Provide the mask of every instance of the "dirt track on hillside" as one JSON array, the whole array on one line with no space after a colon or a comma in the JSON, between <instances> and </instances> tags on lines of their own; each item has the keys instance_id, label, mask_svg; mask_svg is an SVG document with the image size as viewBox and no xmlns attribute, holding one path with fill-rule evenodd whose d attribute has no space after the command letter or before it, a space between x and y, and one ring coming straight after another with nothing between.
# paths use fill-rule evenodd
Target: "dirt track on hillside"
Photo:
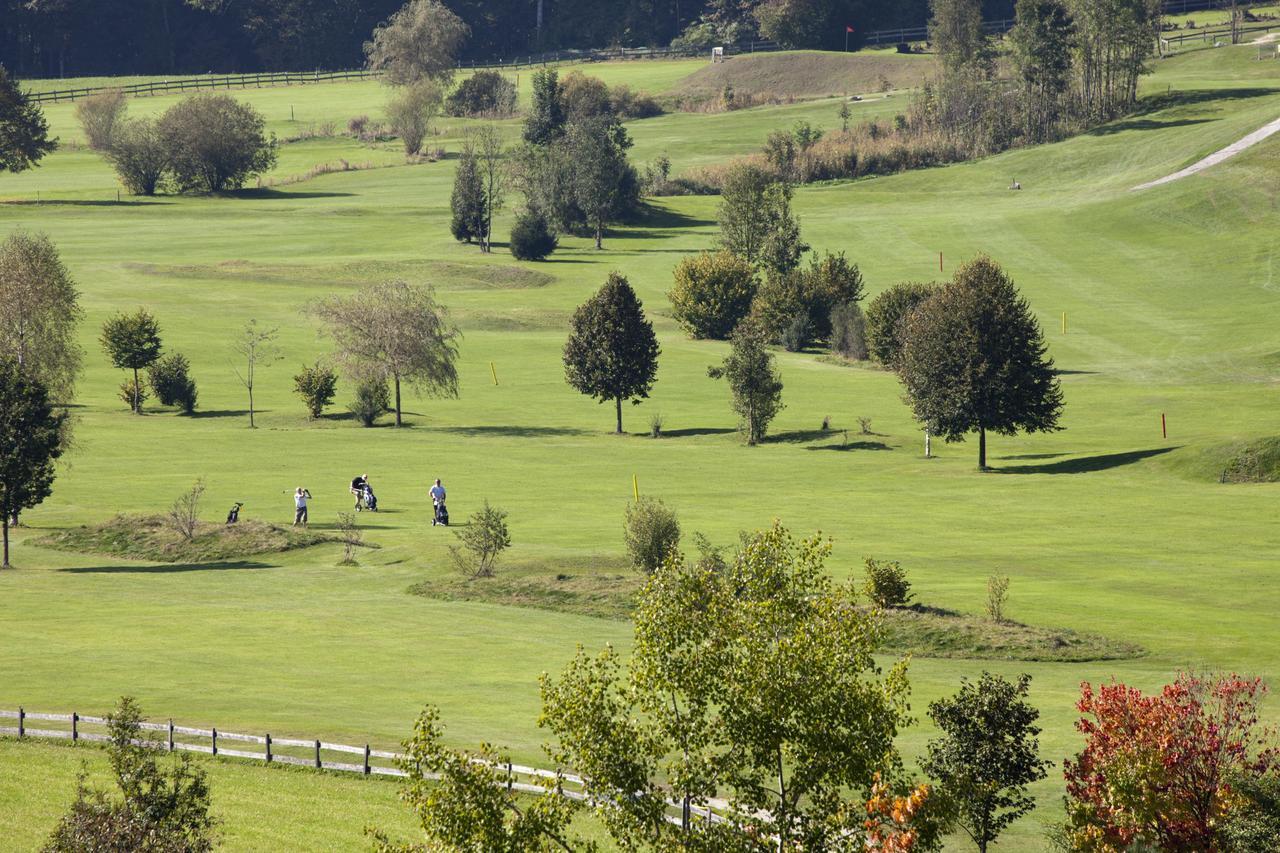
<instances>
[{"instance_id":1,"label":"dirt track on hillside","mask_svg":"<svg viewBox=\"0 0 1280 853\"><path fill-rule=\"evenodd\" d=\"M1179 171L1155 180L1133 187L1131 191L1139 191L1169 183L1200 172L1222 162L1280 132L1280 119L1277 119L1228 146Z\"/></svg>"}]
</instances>

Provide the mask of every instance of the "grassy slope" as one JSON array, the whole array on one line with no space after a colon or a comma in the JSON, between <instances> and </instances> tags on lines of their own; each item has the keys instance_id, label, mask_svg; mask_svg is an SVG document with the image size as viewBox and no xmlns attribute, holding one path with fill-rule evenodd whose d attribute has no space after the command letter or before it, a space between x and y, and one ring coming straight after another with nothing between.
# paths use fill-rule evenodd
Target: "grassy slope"
<instances>
[{"instance_id":1,"label":"grassy slope","mask_svg":"<svg viewBox=\"0 0 1280 853\"><path fill-rule=\"evenodd\" d=\"M443 475L461 517L486 496L511 512L515 560L547 564L621 551L619 527L632 476L679 508L684 526L725 542L778 516L800 532L820 529L836 538L833 573L853 572L866 554L903 560L923 602L978 613L990 573L1012 576L1011 616L1029 624L1068 627L1135 641L1151 652L1141 660L1075 665L916 660L912 666L917 709L981 668L1031 672L1045 724L1045 753L1059 759L1073 747L1071 703L1079 680L1117 677L1152 687L1186 666L1228 667L1276 676L1274 535L1264 525L1279 486L1218 487L1180 464L1206 446L1272 433L1277 352L1272 240L1280 140L1272 140L1207 173L1136 196L1127 187L1177 169L1274 118L1280 101L1268 77L1245 49L1199 52L1162 64L1148 87L1212 93L1087 137L977 163L884 179L807 188L796 195L807 239L819 249L845 250L864 267L873 293L897 279L934 277L940 250L948 263L987 250L1005 264L1040 314L1064 377L1068 410L1063 434L994 440L992 453L1005 475L975 476L972 446L942 447L932 463L920 459L919 436L891 375L780 353L788 406L775 425L783 440L750 451L737 445L724 389L703 376L723 346L684 340L667 316L664 294L679 255L713 243L715 199L666 199L644 225L617 230L599 255L574 238L544 267L554 284L508 291L421 264L424 258L467 264L508 264L451 243L445 227L452 163L333 175L258 199L172 199L102 208L113 177L90 153L59 152L36 172L0 179L0 197L52 193L66 204L0 206L0 223L50 231L84 291L88 368L80 389L80 447L30 531L163 507L198 475L207 476L211 517L241 499L250 515L286 520L289 488L309 485L318 521L345 507L344 481L359 470L372 473L388 512L370 520L368 538L385 546L354 570L337 570L322 549L242 570L132 565L18 546L19 569L0 576L0 703L48 709L103 709L122 691L137 694L147 708L198 724L395 743L423 701L440 703L459 743L488 738L536 760L536 675L571 656L574 644L627 643L626 626L604 620L404 595L409 584L447 572L446 533L426 527L428 478ZM310 298L353 286L342 265L376 261L371 276L399 272L436 283L465 326L461 400L414 402L411 431L359 430L343 420L308 428L289 389L291 369L325 351L297 310ZM634 431L660 410L675 438L610 437L609 413L564 386L558 359L568 313L614 267L628 273L657 321L665 358L653 399L625 414ZM113 397L121 376L104 363L93 338L109 312L145 303L162 319L168 345L191 357L205 415L130 417ZM716 116L670 116L634 124L637 160L666 150L678 169L746 149L801 116L832 127L834 101ZM282 326L287 359L263 375L261 430L245 431L243 395L228 364L231 334L247 317ZM284 135L290 102L302 121L344 120L383 97L372 84L247 92ZM885 449L839 451L809 434L828 413L840 429L868 415ZM1057 818L1058 781L1037 786L1044 807L1012 834L1009 849L1034 847L1038 821ZM332 151L367 156L348 142L290 145L299 171ZM254 264L308 266L295 283L255 272ZM64 139L76 135L66 105L49 112ZM910 753L929 735L918 725L901 740ZM638 63L615 72L628 79L657 66ZM1159 413L1169 414L1170 439L1159 436ZM160 98L137 102L138 111L164 107ZM221 263L246 260L232 276Z\"/></svg>"}]
</instances>

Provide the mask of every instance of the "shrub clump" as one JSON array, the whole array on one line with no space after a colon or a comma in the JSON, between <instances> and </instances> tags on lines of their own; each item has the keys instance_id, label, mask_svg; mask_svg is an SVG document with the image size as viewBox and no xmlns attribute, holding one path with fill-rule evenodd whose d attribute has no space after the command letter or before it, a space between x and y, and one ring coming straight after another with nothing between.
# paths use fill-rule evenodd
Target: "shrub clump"
<instances>
[{"instance_id":1,"label":"shrub clump","mask_svg":"<svg viewBox=\"0 0 1280 853\"><path fill-rule=\"evenodd\" d=\"M866 580L864 586L865 595L879 608L905 607L912 596L910 592L911 585L907 578L906 572L897 561L878 560L868 557L865 561Z\"/></svg>"},{"instance_id":2,"label":"shrub clump","mask_svg":"<svg viewBox=\"0 0 1280 853\"><path fill-rule=\"evenodd\" d=\"M406 87L388 102L386 109L388 122L393 133L401 138L406 154L415 157L422 151L422 145L429 131L430 122L439 110L442 99L440 87L431 82L423 81Z\"/></svg>"},{"instance_id":3,"label":"shrub clump","mask_svg":"<svg viewBox=\"0 0 1280 853\"><path fill-rule=\"evenodd\" d=\"M668 293L675 318L693 338L727 339L737 325L749 312L759 286L752 265L737 255L723 250L716 253L704 252L698 256L685 258L675 269L673 289Z\"/></svg>"},{"instance_id":4,"label":"shrub clump","mask_svg":"<svg viewBox=\"0 0 1280 853\"><path fill-rule=\"evenodd\" d=\"M877 296L869 303L865 317L867 344L870 355L881 364L890 368L895 367L903 345L903 325L906 318L921 304L935 292L937 285L932 283L906 282L894 285Z\"/></svg>"},{"instance_id":5,"label":"shrub clump","mask_svg":"<svg viewBox=\"0 0 1280 853\"><path fill-rule=\"evenodd\" d=\"M127 101L124 92L119 89L109 89L89 96L76 103L75 114L85 134L89 147L98 151L109 151L113 146L116 133L123 122L127 108Z\"/></svg>"},{"instance_id":6,"label":"shrub clump","mask_svg":"<svg viewBox=\"0 0 1280 853\"><path fill-rule=\"evenodd\" d=\"M357 386L355 399L349 404L348 408L356 417L364 427L373 427L379 418L391 410L390 394L386 381L381 379L363 381Z\"/></svg>"},{"instance_id":7,"label":"shrub clump","mask_svg":"<svg viewBox=\"0 0 1280 853\"><path fill-rule=\"evenodd\" d=\"M677 515L659 499L645 496L627 506L624 524L624 540L628 554L634 567L645 574L652 574L678 548L681 536Z\"/></svg>"},{"instance_id":8,"label":"shrub clump","mask_svg":"<svg viewBox=\"0 0 1280 853\"><path fill-rule=\"evenodd\" d=\"M544 259L553 253L558 245L558 239L545 217L536 211L524 210L517 214L510 238L510 250L515 259L536 261Z\"/></svg>"},{"instance_id":9,"label":"shrub clump","mask_svg":"<svg viewBox=\"0 0 1280 853\"><path fill-rule=\"evenodd\" d=\"M180 408L184 414L192 414L196 407L198 396L196 384L189 374L189 362L181 353L172 353L160 358L148 367L148 382L159 403L164 406L175 406Z\"/></svg>"},{"instance_id":10,"label":"shrub clump","mask_svg":"<svg viewBox=\"0 0 1280 853\"><path fill-rule=\"evenodd\" d=\"M863 297L864 283L858 267L847 260L843 253L828 254L820 258L814 257L807 268L784 273L772 272L759 289L752 306L752 314L773 341L783 343L788 350L797 351L818 340L829 340L832 332L832 312L838 305L855 304Z\"/></svg>"},{"instance_id":11,"label":"shrub clump","mask_svg":"<svg viewBox=\"0 0 1280 853\"><path fill-rule=\"evenodd\" d=\"M456 90L449 95L445 103L445 112L452 117L480 117L503 118L514 115L517 103L517 94L515 85L498 71L482 70L461 82Z\"/></svg>"},{"instance_id":12,"label":"shrub clump","mask_svg":"<svg viewBox=\"0 0 1280 853\"><path fill-rule=\"evenodd\" d=\"M219 192L240 188L251 178L272 168L277 160L275 135L267 136L264 116L251 106L224 94L200 94L189 97L169 108L159 120L158 128L166 148L174 183L181 192Z\"/></svg>"},{"instance_id":13,"label":"shrub clump","mask_svg":"<svg viewBox=\"0 0 1280 853\"><path fill-rule=\"evenodd\" d=\"M295 391L302 399L307 409L309 418L314 420L322 416L324 408L332 402L336 394L337 374L333 369L318 363L311 366L304 366L298 375L294 375Z\"/></svg>"},{"instance_id":14,"label":"shrub clump","mask_svg":"<svg viewBox=\"0 0 1280 853\"><path fill-rule=\"evenodd\" d=\"M126 120L115 129L110 147L105 153L105 157L111 164L124 187L132 194L149 196L155 194L170 168L170 151L156 121L148 118Z\"/></svg>"},{"instance_id":15,"label":"shrub clump","mask_svg":"<svg viewBox=\"0 0 1280 853\"><path fill-rule=\"evenodd\" d=\"M868 359L869 355L866 338L865 317L857 303L847 302L838 305L833 309L830 316L832 329L830 344L833 352L848 359L861 361Z\"/></svg>"}]
</instances>

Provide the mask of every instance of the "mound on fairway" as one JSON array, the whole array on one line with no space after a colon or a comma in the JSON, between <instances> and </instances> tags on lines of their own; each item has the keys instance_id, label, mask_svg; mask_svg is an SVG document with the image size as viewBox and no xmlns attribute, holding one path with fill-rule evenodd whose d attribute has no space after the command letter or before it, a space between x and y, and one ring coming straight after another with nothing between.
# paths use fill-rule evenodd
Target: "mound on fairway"
<instances>
[{"instance_id":1,"label":"mound on fairway","mask_svg":"<svg viewBox=\"0 0 1280 853\"><path fill-rule=\"evenodd\" d=\"M1226 459L1220 479L1225 483L1267 483L1280 482L1280 437L1273 437L1248 443L1242 446L1237 445L1227 448Z\"/></svg>"},{"instance_id":2,"label":"mound on fairway","mask_svg":"<svg viewBox=\"0 0 1280 853\"><path fill-rule=\"evenodd\" d=\"M883 610L886 649L910 653L918 657L1000 660L1075 662L1126 659L1142 656L1145 650L1134 644L1116 641L1098 635L1081 633L1066 629L1043 628L1012 622L997 623L935 608L918 606Z\"/></svg>"},{"instance_id":3,"label":"mound on fairway","mask_svg":"<svg viewBox=\"0 0 1280 853\"><path fill-rule=\"evenodd\" d=\"M920 86L934 68L932 58L923 56L867 53L847 54L810 51L800 51L781 54L754 54L731 57L726 62L711 64L688 76L672 93L679 95L702 96L719 94L728 85L739 91L787 97L807 97L876 92Z\"/></svg>"},{"instance_id":4,"label":"mound on fairway","mask_svg":"<svg viewBox=\"0 0 1280 853\"><path fill-rule=\"evenodd\" d=\"M258 521L243 521L234 525L201 524L189 541L171 527L162 515L119 515L105 523L62 530L41 538L35 544L60 550L106 555L128 559L172 563L208 563L270 553L278 553L338 540L332 536L304 529L278 526Z\"/></svg>"}]
</instances>

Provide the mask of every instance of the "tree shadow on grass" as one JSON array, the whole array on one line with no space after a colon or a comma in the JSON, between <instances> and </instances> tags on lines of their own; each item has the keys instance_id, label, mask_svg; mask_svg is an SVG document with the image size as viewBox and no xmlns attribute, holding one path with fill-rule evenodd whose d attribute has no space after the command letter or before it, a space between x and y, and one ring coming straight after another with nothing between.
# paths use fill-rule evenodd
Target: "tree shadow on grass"
<instances>
[{"instance_id":1,"label":"tree shadow on grass","mask_svg":"<svg viewBox=\"0 0 1280 853\"><path fill-rule=\"evenodd\" d=\"M761 443L805 443L814 441L824 438L830 438L840 433L835 430L829 430L815 429L811 430L796 430L781 432L766 436Z\"/></svg>"},{"instance_id":2,"label":"tree shadow on grass","mask_svg":"<svg viewBox=\"0 0 1280 853\"><path fill-rule=\"evenodd\" d=\"M211 195L210 197L269 200L274 199L280 200L297 199L338 198L353 197L355 193L341 192L309 191L289 191L263 187L246 189Z\"/></svg>"},{"instance_id":3,"label":"tree shadow on grass","mask_svg":"<svg viewBox=\"0 0 1280 853\"><path fill-rule=\"evenodd\" d=\"M201 410L197 409L189 417L196 419L212 418L235 417L247 417L249 413L248 410ZM255 410L255 415L259 415L263 414L265 410Z\"/></svg>"},{"instance_id":4,"label":"tree shadow on grass","mask_svg":"<svg viewBox=\"0 0 1280 853\"><path fill-rule=\"evenodd\" d=\"M563 436L577 436L586 434L583 430L575 428L502 425L476 426L446 426L438 427L433 431L461 435L467 437L514 437L539 438Z\"/></svg>"},{"instance_id":5,"label":"tree shadow on grass","mask_svg":"<svg viewBox=\"0 0 1280 853\"><path fill-rule=\"evenodd\" d=\"M174 202L154 200L100 200L84 199L80 200L72 199L46 199L38 201L34 199L9 199L0 201L0 204L26 206L77 206L100 207L124 207L166 205L174 204Z\"/></svg>"},{"instance_id":6,"label":"tree shadow on grass","mask_svg":"<svg viewBox=\"0 0 1280 853\"><path fill-rule=\"evenodd\" d=\"M1068 459L1056 462L1037 465L1024 465L1010 466L992 469L993 473L1008 474L1074 474L1098 472L1128 465L1179 449L1178 447L1165 447Z\"/></svg>"},{"instance_id":7,"label":"tree shadow on grass","mask_svg":"<svg viewBox=\"0 0 1280 853\"><path fill-rule=\"evenodd\" d=\"M994 459L1004 461L1015 461L1036 460L1060 458L1069 455L1061 451L1057 453L1043 453L1021 454L993 457Z\"/></svg>"},{"instance_id":8,"label":"tree shadow on grass","mask_svg":"<svg viewBox=\"0 0 1280 853\"><path fill-rule=\"evenodd\" d=\"M684 229L703 226L711 226L716 224L715 220L704 219L687 215L675 210L646 203L641 206L639 215L629 220L626 224L651 229Z\"/></svg>"},{"instance_id":9,"label":"tree shadow on grass","mask_svg":"<svg viewBox=\"0 0 1280 853\"><path fill-rule=\"evenodd\" d=\"M723 435L737 432L739 430L732 428L685 428L683 429L663 429L661 433L661 438L671 438L692 437L708 435Z\"/></svg>"},{"instance_id":10,"label":"tree shadow on grass","mask_svg":"<svg viewBox=\"0 0 1280 853\"><path fill-rule=\"evenodd\" d=\"M861 450L880 451L887 451L895 449L881 441L854 441L843 444L839 443L806 447L807 451L857 451Z\"/></svg>"},{"instance_id":11,"label":"tree shadow on grass","mask_svg":"<svg viewBox=\"0 0 1280 853\"><path fill-rule=\"evenodd\" d=\"M1095 136L1106 136L1128 131L1139 131L1160 130L1178 127L1192 126L1216 121L1216 119L1177 119L1165 120L1143 119L1133 119L1115 122L1098 128L1089 133Z\"/></svg>"},{"instance_id":12,"label":"tree shadow on grass","mask_svg":"<svg viewBox=\"0 0 1280 853\"><path fill-rule=\"evenodd\" d=\"M131 573L154 574L179 573L201 571L256 570L275 568L279 566L257 561L239 560L237 561L219 561L204 563L182 563L138 566L122 565L78 567L68 567L58 571L77 574L88 573L123 574Z\"/></svg>"},{"instance_id":13,"label":"tree shadow on grass","mask_svg":"<svg viewBox=\"0 0 1280 853\"><path fill-rule=\"evenodd\" d=\"M1174 107L1201 104L1207 102L1250 99L1269 96L1280 93L1280 89L1272 87L1233 87L1218 89L1193 89L1173 91L1157 94L1142 98L1136 104L1132 116L1145 115ZM1095 133L1105 131L1105 127L1091 132Z\"/></svg>"}]
</instances>

